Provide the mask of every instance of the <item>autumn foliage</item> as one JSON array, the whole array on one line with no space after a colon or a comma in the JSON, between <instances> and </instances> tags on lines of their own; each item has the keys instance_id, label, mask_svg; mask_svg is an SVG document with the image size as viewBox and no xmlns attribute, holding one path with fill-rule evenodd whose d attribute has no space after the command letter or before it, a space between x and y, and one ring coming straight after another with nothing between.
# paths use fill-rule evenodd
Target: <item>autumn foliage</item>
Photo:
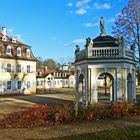
<instances>
[{"instance_id":1,"label":"autumn foliage","mask_svg":"<svg viewBox=\"0 0 140 140\"><path fill-rule=\"evenodd\" d=\"M74 106L70 105L60 105L62 106L55 105L51 106L45 105L38 105L33 107L33 108L23 111L17 112L10 114L6 117L0 122L0 128L23 128L41 126L56 125L64 123L77 122L86 121L90 121L102 119L111 118L116 118L131 115L140 115L140 105L135 105L130 101L126 102L121 102L104 105L102 104L96 104L92 106L89 106L86 108L79 107L77 116L75 116L74 110Z\"/></svg>"}]
</instances>

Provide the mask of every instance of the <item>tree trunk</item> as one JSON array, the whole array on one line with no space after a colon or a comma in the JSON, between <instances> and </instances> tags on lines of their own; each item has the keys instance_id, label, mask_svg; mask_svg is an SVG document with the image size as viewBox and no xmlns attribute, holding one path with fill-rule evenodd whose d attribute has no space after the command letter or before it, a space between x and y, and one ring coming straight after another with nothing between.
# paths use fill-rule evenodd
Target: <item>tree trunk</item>
<instances>
[{"instance_id":1,"label":"tree trunk","mask_svg":"<svg viewBox=\"0 0 140 140\"><path fill-rule=\"evenodd\" d=\"M140 63L140 33L139 24L137 24L137 32L138 44L139 57L139 65ZM138 80L138 86L140 86L140 71L138 67L138 72L137 76Z\"/></svg>"}]
</instances>

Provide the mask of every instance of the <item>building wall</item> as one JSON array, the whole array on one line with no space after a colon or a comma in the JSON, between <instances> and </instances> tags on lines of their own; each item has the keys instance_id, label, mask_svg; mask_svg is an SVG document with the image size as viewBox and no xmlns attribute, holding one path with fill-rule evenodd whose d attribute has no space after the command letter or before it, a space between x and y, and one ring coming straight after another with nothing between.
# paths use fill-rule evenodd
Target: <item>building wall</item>
<instances>
[{"instance_id":1,"label":"building wall","mask_svg":"<svg viewBox=\"0 0 140 140\"><path fill-rule=\"evenodd\" d=\"M73 75L69 76L69 78L63 78L59 77L61 78L57 78L53 77L50 73L49 75L45 77L45 87L44 85L45 89L54 88L64 88L62 87L68 88L70 87L74 88L75 86L75 76ZM41 78L37 78L37 82L38 81L40 80L41 82ZM37 88L40 88L40 86L37 86Z\"/></svg>"},{"instance_id":2,"label":"building wall","mask_svg":"<svg viewBox=\"0 0 140 140\"><path fill-rule=\"evenodd\" d=\"M75 86L76 81L75 76L76 75L71 75L70 77L69 75L68 82L68 87L70 87L74 88Z\"/></svg>"},{"instance_id":3,"label":"building wall","mask_svg":"<svg viewBox=\"0 0 140 140\"><path fill-rule=\"evenodd\" d=\"M4 58L0 58L0 94L11 93L18 93L31 94L35 94L36 92L36 62L34 61L22 60L10 59ZM7 64L11 64L11 72L7 72ZM21 72L17 72L17 64L21 64ZM30 67L30 72L27 72L27 65L31 66ZM21 87L22 88L18 89L19 85L18 87L19 82L17 81L21 81ZM11 85L11 89L8 89L9 86L7 85ZM11 84L8 84L8 81L11 81Z\"/></svg>"}]
</instances>

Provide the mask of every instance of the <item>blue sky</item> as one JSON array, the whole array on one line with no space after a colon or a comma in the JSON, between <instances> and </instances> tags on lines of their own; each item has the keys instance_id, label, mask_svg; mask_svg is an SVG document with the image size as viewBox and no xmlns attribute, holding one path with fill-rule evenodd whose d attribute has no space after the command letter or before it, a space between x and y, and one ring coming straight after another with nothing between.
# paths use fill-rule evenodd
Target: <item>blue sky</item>
<instances>
[{"instance_id":1,"label":"blue sky","mask_svg":"<svg viewBox=\"0 0 140 140\"><path fill-rule=\"evenodd\" d=\"M100 34L99 23L100 17L104 16L105 20L105 24L107 33L111 35L112 26L116 18L116 15L118 15L123 7L128 3L128 0L0 0L1 6L0 22L0 26L5 26L7 29L7 33L12 36L17 38L23 42L31 46L34 53L36 57L41 57L44 59L52 58L58 61L66 60L74 58L75 44L78 44L83 47L85 44L85 39L88 37L94 38Z\"/></svg>"}]
</instances>

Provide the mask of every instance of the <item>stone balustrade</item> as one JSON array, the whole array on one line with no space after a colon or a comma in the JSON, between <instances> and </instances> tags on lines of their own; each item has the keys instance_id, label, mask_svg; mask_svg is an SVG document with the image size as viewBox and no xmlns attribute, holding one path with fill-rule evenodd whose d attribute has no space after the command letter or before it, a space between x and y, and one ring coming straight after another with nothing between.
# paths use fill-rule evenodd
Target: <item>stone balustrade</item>
<instances>
[{"instance_id":1,"label":"stone balustrade","mask_svg":"<svg viewBox=\"0 0 140 140\"><path fill-rule=\"evenodd\" d=\"M87 48L78 52L74 55L76 55L75 59L76 57L76 61L82 60L88 58L114 58L118 57L116 58L122 57L120 58L126 57L132 59L134 59L134 52L131 50L126 48L118 47L107 47L103 48Z\"/></svg>"},{"instance_id":2,"label":"stone balustrade","mask_svg":"<svg viewBox=\"0 0 140 140\"><path fill-rule=\"evenodd\" d=\"M95 57L99 57L110 56L118 56L119 55L119 51L118 47L113 47L115 48L92 48L92 54L91 55Z\"/></svg>"}]
</instances>

